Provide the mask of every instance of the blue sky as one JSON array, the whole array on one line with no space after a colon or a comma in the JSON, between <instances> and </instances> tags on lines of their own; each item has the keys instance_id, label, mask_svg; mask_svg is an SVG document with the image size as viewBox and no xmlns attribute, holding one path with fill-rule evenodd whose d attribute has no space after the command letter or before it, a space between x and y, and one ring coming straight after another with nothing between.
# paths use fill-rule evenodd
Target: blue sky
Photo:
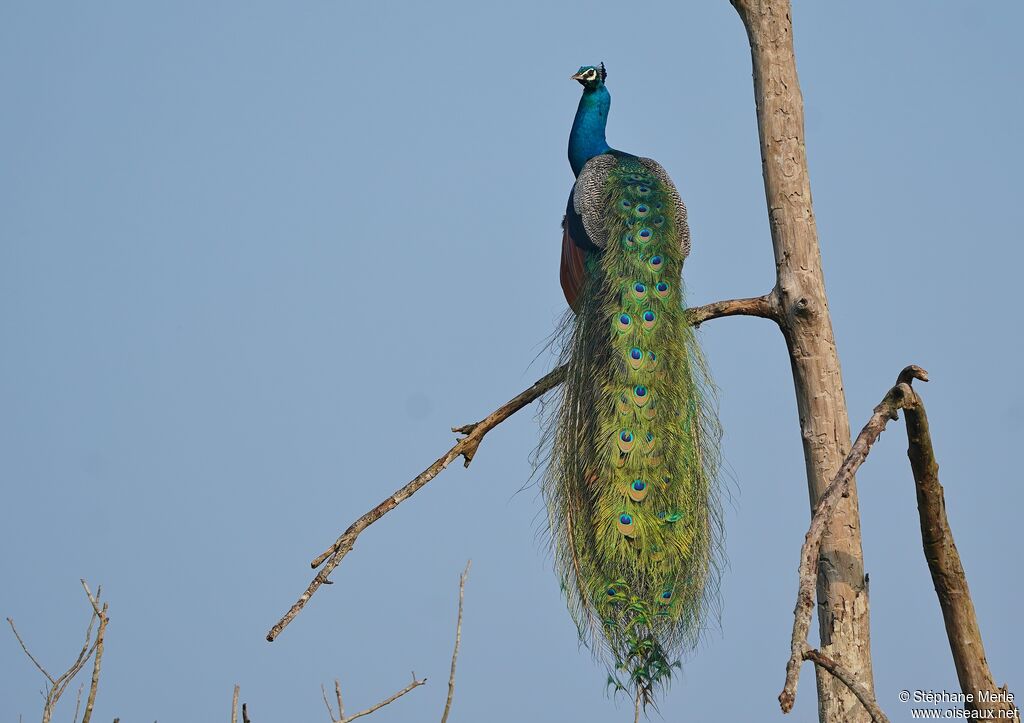
<instances>
[{"instance_id":1,"label":"blue sky","mask_svg":"<svg viewBox=\"0 0 1024 723\"><path fill-rule=\"evenodd\" d=\"M547 371L548 358L533 362L564 306L558 284L559 221L572 179L564 149L580 88L567 77L581 64L605 61L613 100L608 136L612 146L657 158L672 173L690 209L694 243L685 273L693 304L765 293L773 282L746 38L727 0L647 4L251 2L8 2L0 7L0 478L0 614L12 616L39 658L57 668L74 656L88 612L77 579L103 583L112 611L97 720L225 720L234 682L258 721L325 720L318 686L339 676L353 711L404 686L412 669L429 683L373 717L379 721L437 721L444 701L459 570L472 557L453 721L626 720L630 705L605 696L603 670L581 651L537 531L543 505L527 481L538 428L530 409L489 435L470 470L453 468L365 534L333 579L274 645L262 637L309 581L308 561L359 515L428 465L453 439L449 427L476 420ZM859 429L903 365L917 362L932 374L924 388L951 518L997 680L1020 688L1020 475L1012 457L1024 425L1024 383L1015 372L1022 349L1017 292L1021 263L1021 4L1009 2L810 3L794 5L798 62L807 109L807 145L828 290L853 427ZM790 371L781 335L763 319L722 319L705 325L702 336L719 387L731 492L721 627L690 659L661 707L667 721L702 720L726 710L738 718L777 720L794 601L798 550L809 516ZM907 716L900 689L958 689L921 548L902 424L893 424L859 475L878 700L896 721ZM41 679L8 633L0 636L0 721L38 716ZM807 665L793 721L815 719L812 674Z\"/></svg>"}]
</instances>

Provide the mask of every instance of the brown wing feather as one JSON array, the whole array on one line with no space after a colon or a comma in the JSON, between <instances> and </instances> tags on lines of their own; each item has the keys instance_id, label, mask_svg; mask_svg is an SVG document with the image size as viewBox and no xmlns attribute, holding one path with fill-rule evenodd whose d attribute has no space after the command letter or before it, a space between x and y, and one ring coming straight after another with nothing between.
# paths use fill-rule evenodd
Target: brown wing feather
<instances>
[{"instance_id":1,"label":"brown wing feather","mask_svg":"<svg viewBox=\"0 0 1024 723\"><path fill-rule=\"evenodd\" d=\"M579 311L576 304L586 276L583 251L570 237L566 221L563 217L562 224L563 233L560 272L560 280L562 289L568 304L574 311Z\"/></svg>"}]
</instances>

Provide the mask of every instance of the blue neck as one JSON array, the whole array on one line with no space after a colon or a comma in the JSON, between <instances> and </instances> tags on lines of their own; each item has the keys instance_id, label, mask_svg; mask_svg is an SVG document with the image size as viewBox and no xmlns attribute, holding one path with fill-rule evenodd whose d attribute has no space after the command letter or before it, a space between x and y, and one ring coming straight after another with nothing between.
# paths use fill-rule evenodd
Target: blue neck
<instances>
[{"instance_id":1,"label":"blue neck","mask_svg":"<svg viewBox=\"0 0 1024 723\"><path fill-rule=\"evenodd\" d=\"M593 90L585 89L580 101L569 138L568 151L568 158L574 173L577 177L588 160L611 150L605 139L605 132L610 103L610 95L605 86L602 85Z\"/></svg>"}]
</instances>

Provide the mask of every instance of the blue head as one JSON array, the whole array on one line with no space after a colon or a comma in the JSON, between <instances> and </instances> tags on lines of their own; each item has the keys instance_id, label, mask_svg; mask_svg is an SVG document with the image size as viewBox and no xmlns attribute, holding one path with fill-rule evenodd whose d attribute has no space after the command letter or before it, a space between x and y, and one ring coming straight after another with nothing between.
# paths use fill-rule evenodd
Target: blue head
<instances>
[{"instance_id":1,"label":"blue head","mask_svg":"<svg viewBox=\"0 0 1024 723\"><path fill-rule=\"evenodd\" d=\"M573 80L577 80L586 90L595 90L603 86L607 77L607 73L603 63L597 66L581 66L577 72L569 78Z\"/></svg>"},{"instance_id":2,"label":"blue head","mask_svg":"<svg viewBox=\"0 0 1024 723\"><path fill-rule=\"evenodd\" d=\"M603 63L597 66L583 66L570 78L578 81L584 88L569 138L568 155L573 172L578 176L584 165L590 158L608 152L610 148L605 139L605 131L610 103L610 96L605 85L607 74Z\"/></svg>"}]
</instances>

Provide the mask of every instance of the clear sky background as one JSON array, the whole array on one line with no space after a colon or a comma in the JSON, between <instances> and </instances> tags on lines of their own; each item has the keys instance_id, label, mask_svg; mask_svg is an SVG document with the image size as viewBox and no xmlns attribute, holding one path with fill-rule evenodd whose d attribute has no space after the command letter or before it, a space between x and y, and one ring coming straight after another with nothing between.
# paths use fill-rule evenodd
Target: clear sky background
<instances>
[{"instance_id":1,"label":"clear sky background","mask_svg":"<svg viewBox=\"0 0 1024 723\"><path fill-rule=\"evenodd\" d=\"M472 557L453 721L624 721L630 703L605 696L603 669L581 650L538 533L543 503L526 482L539 429L530 409L488 436L471 469L452 468L368 531L325 588L273 645L263 635L308 584L310 560L348 524L431 462L454 439L448 427L476 420L545 373L548 357L531 364L565 305L558 284L559 222L572 179L564 147L581 88L567 78L579 65L606 61L613 100L608 137L613 146L660 159L689 204L694 244L685 272L693 304L769 291L773 275L745 33L728 1L621 3L481 2L5 2L0 14L0 616L12 616L39 659L58 669L74 658L88 614L78 578L103 583L111 614L96 720L226 721L236 681L257 722L326 720L318 686L340 677L352 712L404 686L412 669L429 683L374 716L373 721L437 721L445 698L459 570ZM1023 694L1019 445L1024 426L1020 320L1022 67L1019 37L1024 7L1015 1L821 3L797 0L794 10L799 69L807 108L807 145L827 283L853 427L859 429L903 365L917 362L932 374L924 387L950 513L996 678ZM665 720L783 720L775 698L785 677L799 548L810 516L791 377L782 336L764 319L722 319L701 332L719 386L731 491L721 627L689 661L661 707ZM896 721L910 718L899 689L959 689L921 547L903 424L892 424L859 476L878 700ZM0 631L0 722L38 717L41 679L7 631ZM793 721L816 718L812 669L806 664Z\"/></svg>"}]
</instances>

